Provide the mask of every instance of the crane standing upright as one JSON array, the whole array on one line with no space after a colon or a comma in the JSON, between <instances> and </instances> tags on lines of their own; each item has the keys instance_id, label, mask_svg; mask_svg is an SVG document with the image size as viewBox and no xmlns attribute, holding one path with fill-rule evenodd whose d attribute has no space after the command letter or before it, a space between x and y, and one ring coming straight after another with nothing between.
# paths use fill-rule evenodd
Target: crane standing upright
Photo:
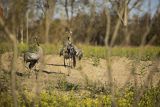
<instances>
[{"instance_id":1,"label":"crane standing upright","mask_svg":"<svg viewBox=\"0 0 160 107\"><path fill-rule=\"evenodd\" d=\"M42 59L43 55L43 50L41 46L39 44L38 39L36 36L35 41L37 46L37 50L34 52L28 52L24 53L24 60L25 64L28 63L29 63L29 69L31 69L36 65L34 64L38 63L38 61Z\"/></svg>"}]
</instances>

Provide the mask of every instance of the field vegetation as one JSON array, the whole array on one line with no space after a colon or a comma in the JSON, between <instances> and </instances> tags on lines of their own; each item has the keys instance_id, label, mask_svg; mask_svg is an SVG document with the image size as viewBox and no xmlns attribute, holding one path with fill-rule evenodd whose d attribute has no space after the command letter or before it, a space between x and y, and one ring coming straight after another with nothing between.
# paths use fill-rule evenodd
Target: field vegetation
<instances>
[{"instance_id":1,"label":"field vegetation","mask_svg":"<svg viewBox=\"0 0 160 107\"><path fill-rule=\"evenodd\" d=\"M36 98L37 96L27 85L21 86L19 84L21 80L20 78L24 79L29 77L27 76L21 77L22 75L17 74L17 92L18 90L17 96L18 106L30 106L55 107L112 107L112 97L111 89L109 84L103 84L99 82L97 83L91 81L86 77L84 75L85 81L85 87L78 84L71 83L67 81L65 76L53 77L54 78L61 78L56 82L48 81L45 86L38 95L38 99ZM130 107L136 103L138 107L153 107L160 104L160 90L159 85L147 87L143 92L139 91L143 86L136 88L133 84L129 84L123 88L117 87L115 91L115 101L118 107ZM111 53L111 57L125 57L132 60L146 61L150 61L154 60L159 59L159 55L160 49L159 47L149 46L144 47L113 47ZM106 47L86 45L76 45L83 50L84 54L84 60L92 59L93 66L100 66L100 59L107 59L106 55L107 51ZM3 107L13 106L11 93L9 90L11 89L10 84L10 73L2 70L0 75L1 81L1 87L0 89L2 93L0 95L1 98L0 103ZM41 44L47 56L48 55L58 55L60 45L56 46L52 44L45 45ZM18 51L20 56L29 49L33 51L36 47L33 45L29 46L25 44L18 44ZM2 47L1 54L3 54L10 51L10 48L7 43L2 43L0 46ZM134 98L138 94L140 94L138 102L135 102ZM83 68L81 65L78 69L80 72ZM144 76L143 70L139 75ZM141 51L142 49L142 53L140 53ZM37 100L39 100L37 104ZM45 74L40 74L43 75Z\"/></svg>"},{"instance_id":2,"label":"field vegetation","mask_svg":"<svg viewBox=\"0 0 160 107\"><path fill-rule=\"evenodd\" d=\"M160 1L156 0L0 0L0 107L160 107L160 28ZM60 50L64 49L65 42L70 42L75 46L82 50L83 56L81 60L76 59L77 63L75 67L71 67L67 62L67 66L64 66L63 57L60 57ZM40 58L32 61L37 61L35 65L32 69L29 69L28 65L24 63L24 56L26 52L34 53L34 55ZM42 48L44 54L38 53L38 48Z\"/></svg>"},{"instance_id":3,"label":"field vegetation","mask_svg":"<svg viewBox=\"0 0 160 107\"><path fill-rule=\"evenodd\" d=\"M111 52L111 56L128 57L126 58L136 59L140 58L141 60L145 61L154 59L158 57L159 57L160 53L160 47L158 46L147 46L143 47L113 47ZM76 45L76 46L82 49L84 53L84 57L88 58L92 58L93 57L105 59L108 51L106 47L102 46L96 46L81 44ZM62 47L62 45L60 44L54 45L56 44L42 44L42 47L46 55L47 54L54 54L58 55L60 50ZM30 50L30 51L34 51L36 48L35 44L30 45L30 46L26 44L19 44L18 46L19 54L22 54L27 51ZM11 47L10 47L9 43L1 43L0 46L0 53L2 54L6 52L12 51Z\"/></svg>"}]
</instances>

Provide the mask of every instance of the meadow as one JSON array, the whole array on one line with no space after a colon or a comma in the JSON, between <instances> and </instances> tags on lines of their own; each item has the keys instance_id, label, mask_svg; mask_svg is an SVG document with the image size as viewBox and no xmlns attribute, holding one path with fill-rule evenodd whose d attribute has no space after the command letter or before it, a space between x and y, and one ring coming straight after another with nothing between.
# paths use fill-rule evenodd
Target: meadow
<instances>
[{"instance_id":1,"label":"meadow","mask_svg":"<svg viewBox=\"0 0 160 107\"><path fill-rule=\"evenodd\" d=\"M111 48L111 56L128 57L126 58L136 59L140 58L140 60L147 61L147 60L151 60L157 57L159 57L160 53L160 47L158 46L145 46L143 47L115 47ZM85 57L89 58L93 57L97 57L100 58L105 59L107 55L107 51L108 51L106 47L104 46L98 46L86 45L78 44L76 46L83 50L84 56ZM47 54L59 54L59 52L62 47L62 45L58 44L41 44L42 47L46 55ZM34 50L35 46L33 45L29 46L25 44L19 44L18 46L19 54L21 54L25 52L30 49L31 51ZM1 43L0 46L0 52L1 54L7 52L12 50L10 49L12 49L8 43Z\"/></svg>"},{"instance_id":2,"label":"meadow","mask_svg":"<svg viewBox=\"0 0 160 107\"><path fill-rule=\"evenodd\" d=\"M23 94L19 94L18 97L18 106L23 107L31 107L34 105L37 107L41 106L42 107L111 107L113 106L112 102L112 98L110 93L106 94L102 93L97 95L93 97L93 94L89 93L79 92L78 90L62 91L58 90L57 92L54 88L54 91L45 90L43 91L38 95L40 102L36 101L35 94L30 92L29 90L23 90ZM119 91L119 92L116 93L115 101L118 107L130 107L134 106L141 107L158 107L159 105L160 96L160 91L159 87L155 87L150 89L147 89L140 98L139 102L135 102L138 104L136 105L134 105L135 101L134 100L135 93L134 88L129 87L131 88L126 88L123 92L123 93ZM0 97L4 99L1 99L0 101L1 107L12 107L12 98L8 92L8 94L4 93L2 93L1 92Z\"/></svg>"},{"instance_id":3,"label":"meadow","mask_svg":"<svg viewBox=\"0 0 160 107\"><path fill-rule=\"evenodd\" d=\"M22 85L18 84L22 81L22 77L25 81L26 77L17 76L17 88L18 105L21 107L32 107L33 105L37 107L39 106L44 107L110 107L114 106L113 101L111 85L107 84L99 85L101 83L93 83L86 79L86 86L84 87L78 84L73 84L69 82L65 79L61 79L55 83L51 81L46 82L46 86L38 93L34 92L30 87L29 89L27 85ZM151 86L144 88L144 86L138 87L138 89L133 85L129 84L123 88L116 87L115 90L114 101L117 107L131 107L135 106L140 107L158 107L160 104L160 91L159 84ZM123 57L127 58L131 60L148 61L152 61L157 60L160 56L160 47L150 46L146 46L144 47L113 47L111 50L111 57L117 57L121 58ZM84 60L92 59L94 63L93 66L99 66L99 59L107 59L107 51L106 47L86 45L76 45L83 50L84 56ZM12 99L10 89L10 73L6 73L5 71L1 70L1 76L0 74L1 80L1 90L0 99L0 103L1 107L13 107ZM61 45L47 44L49 45L40 44L43 48L46 55L59 55L59 50L61 47ZM30 46L23 44L18 44L18 51L20 56L29 49L32 51L35 48L34 45ZM0 53L3 54L7 52L11 51L10 45L7 43L1 43L0 47ZM49 78L62 78L54 76ZM80 71L83 68L76 68ZM138 94L138 100L135 99ZM66 76L62 77L66 79ZM45 80L41 80L41 82L43 81ZM143 91L140 90L143 89Z\"/></svg>"}]
</instances>

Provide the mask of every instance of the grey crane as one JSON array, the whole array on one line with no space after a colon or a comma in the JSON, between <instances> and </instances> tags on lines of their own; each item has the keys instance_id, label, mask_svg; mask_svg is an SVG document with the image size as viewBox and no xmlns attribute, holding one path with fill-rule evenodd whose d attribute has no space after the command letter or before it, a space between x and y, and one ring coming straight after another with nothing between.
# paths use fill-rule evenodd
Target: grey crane
<instances>
[{"instance_id":1,"label":"grey crane","mask_svg":"<svg viewBox=\"0 0 160 107\"><path fill-rule=\"evenodd\" d=\"M68 44L68 45L60 50L60 56L63 56L64 58L64 66L66 66L66 63L65 63L67 59L71 60L73 63L74 68L76 65L76 56L80 61L82 59L83 55L83 54L82 50L78 48L75 46L72 45L74 44Z\"/></svg>"},{"instance_id":2,"label":"grey crane","mask_svg":"<svg viewBox=\"0 0 160 107\"><path fill-rule=\"evenodd\" d=\"M40 46L38 41L37 38L36 36L35 41L37 45L37 50L34 52L28 52L24 53L24 58L23 56L25 64L29 63L29 69L31 69L35 66L36 62L37 64L38 62L43 56L43 50L41 46Z\"/></svg>"},{"instance_id":3,"label":"grey crane","mask_svg":"<svg viewBox=\"0 0 160 107\"><path fill-rule=\"evenodd\" d=\"M75 50L76 52L76 56L80 61L82 59L83 55L83 53L81 49L76 48Z\"/></svg>"},{"instance_id":4,"label":"grey crane","mask_svg":"<svg viewBox=\"0 0 160 107\"><path fill-rule=\"evenodd\" d=\"M64 66L66 66L66 60L69 59L69 67L71 63L71 61L74 68L76 65L76 58L77 56L80 61L83 56L82 50L77 48L77 47L72 44L71 35L72 37L72 32L70 29L68 33L68 31L65 33L69 34L67 36L67 41L64 42L64 46L63 47L60 51L60 56L63 56L64 58Z\"/></svg>"},{"instance_id":5,"label":"grey crane","mask_svg":"<svg viewBox=\"0 0 160 107\"><path fill-rule=\"evenodd\" d=\"M69 62L69 66L71 66L72 68L71 63L72 62L73 63L73 67L77 66L76 65L76 57L75 59L76 55L76 52L72 44L68 44L66 47L60 50L60 56L62 56L63 54L64 60L64 66L66 66L66 61L68 58Z\"/></svg>"}]
</instances>

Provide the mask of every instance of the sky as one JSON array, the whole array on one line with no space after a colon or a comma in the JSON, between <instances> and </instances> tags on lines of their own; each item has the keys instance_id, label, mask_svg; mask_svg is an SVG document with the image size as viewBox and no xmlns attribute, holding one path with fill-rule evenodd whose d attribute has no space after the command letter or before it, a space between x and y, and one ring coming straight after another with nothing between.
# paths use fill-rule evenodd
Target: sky
<instances>
[{"instance_id":1,"label":"sky","mask_svg":"<svg viewBox=\"0 0 160 107\"><path fill-rule=\"evenodd\" d=\"M154 13L155 14L157 6L158 6L160 0L151 0L151 2L148 1L150 0L144 0L144 3L141 9L143 11L139 12L137 10L133 10L132 13L132 15L137 14L143 15L144 13L149 11L150 10L153 17ZM149 2L151 7L149 10L148 4Z\"/></svg>"},{"instance_id":2,"label":"sky","mask_svg":"<svg viewBox=\"0 0 160 107\"><path fill-rule=\"evenodd\" d=\"M130 17L134 16L136 14L140 15L140 16L147 12L149 10L148 5L148 4L150 0L144 0L144 2L140 10L140 11L136 9L134 9L130 12L129 16L130 14ZM66 16L64 6L57 4L55 9L55 13L54 18L65 18ZM151 0L151 4L150 2L151 6L151 10L150 8L152 16L155 14L157 6L158 6L160 0ZM109 6L109 3L108 5L104 5L103 0L95 0L96 6L97 11L101 11L102 9L102 7ZM89 10L88 8L83 9L85 8L83 7L81 5L79 6L74 6L79 8L74 9L77 10L80 9L78 10L84 9L84 10L86 13L90 11ZM90 0L90 2L93 2L93 0ZM68 8L69 10L71 9L69 8ZM136 0L131 0L134 1Z\"/></svg>"}]
</instances>

